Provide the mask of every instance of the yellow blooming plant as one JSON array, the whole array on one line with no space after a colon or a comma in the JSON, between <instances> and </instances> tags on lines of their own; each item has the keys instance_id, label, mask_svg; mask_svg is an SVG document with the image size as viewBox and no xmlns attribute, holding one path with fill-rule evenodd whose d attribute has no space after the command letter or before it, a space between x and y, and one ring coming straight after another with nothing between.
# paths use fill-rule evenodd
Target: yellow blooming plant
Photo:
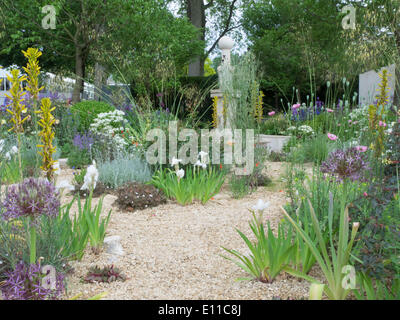
<instances>
[{"instance_id":1,"label":"yellow blooming plant","mask_svg":"<svg viewBox=\"0 0 400 320\"><path fill-rule=\"evenodd\" d=\"M217 96L216 95L213 99L213 106L212 123L214 128L217 128L218 126L218 100L219 100Z\"/></svg>"},{"instance_id":2,"label":"yellow blooming plant","mask_svg":"<svg viewBox=\"0 0 400 320\"><path fill-rule=\"evenodd\" d=\"M265 96L263 92L261 90L258 97L258 100L256 106L256 112L255 117L258 123L262 123L261 122L263 118L263 97Z\"/></svg>"},{"instance_id":3,"label":"yellow blooming plant","mask_svg":"<svg viewBox=\"0 0 400 320\"><path fill-rule=\"evenodd\" d=\"M370 131L374 137L374 140L372 148L374 151L375 157L378 158L381 156L384 150L385 128L385 108L389 101L389 77L391 76L385 68L379 76L381 78L381 82L379 86L376 106L370 104L369 111L369 127Z\"/></svg>"},{"instance_id":4,"label":"yellow blooming plant","mask_svg":"<svg viewBox=\"0 0 400 320\"><path fill-rule=\"evenodd\" d=\"M22 51L25 57L28 61L27 66L23 68L27 75L27 85L26 90L31 93L32 101L34 118L33 120L35 128L35 132L38 133L37 119L36 115L37 113L38 101L39 97L39 93L44 87L39 87L39 83L40 69L38 60L42 53L42 52L35 48L28 48L27 51ZM36 167L39 163L39 158L36 158Z\"/></svg>"},{"instance_id":5,"label":"yellow blooming plant","mask_svg":"<svg viewBox=\"0 0 400 320\"><path fill-rule=\"evenodd\" d=\"M22 167L21 154L21 135L24 131L23 127L23 123L28 119L28 116L23 117L27 110L26 106L21 103L25 100L22 98L25 94L22 85L23 82L26 81L26 76L20 76L20 71L17 69L13 69L11 72L11 76L7 75L8 79L11 83L10 95L6 94L6 97L10 99L11 103L7 106L7 110L11 115L10 121L12 124L12 128L8 131L13 131L17 134L18 148L18 156L20 176L21 180L23 179Z\"/></svg>"},{"instance_id":6,"label":"yellow blooming plant","mask_svg":"<svg viewBox=\"0 0 400 320\"><path fill-rule=\"evenodd\" d=\"M46 173L46 177L50 182L53 177L54 167L53 155L57 149L53 146L53 142L55 134L53 127L55 120L51 112L56 108L51 106L51 100L48 98L43 98L41 101L41 106L39 111L37 111L40 117L38 124L42 129L39 134L39 136L41 139L41 144L36 147L42 148L42 151L38 153L42 156L42 165L40 168Z\"/></svg>"},{"instance_id":7,"label":"yellow blooming plant","mask_svg":"<svg viewBox=\"0 0 400 320\"><path fill-rule=\"evenodd\" d=\"M27 75L27 86L26 90L29 91L35 101L37 101L39 93L44 87L39 87L39 81L40 69L38 59L42 54L38 49L34 48L28 48L27 51L21 51L28 60L27 66L23 68Z\"/></svg>"}]
</instances>

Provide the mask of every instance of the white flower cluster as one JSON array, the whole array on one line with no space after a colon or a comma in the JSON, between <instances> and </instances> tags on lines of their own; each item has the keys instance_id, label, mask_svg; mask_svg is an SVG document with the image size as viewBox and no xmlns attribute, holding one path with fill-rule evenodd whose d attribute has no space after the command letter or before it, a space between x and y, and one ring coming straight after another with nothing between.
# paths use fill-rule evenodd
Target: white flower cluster
<instances>
[{"instance_id":1,"label":"white flower cluster","mask_svg":"<svg viewBox=\"0 0 400 320\"><path fill-rule=\"evenodd\" d=\"M310 126L306 125L303 125L298 127L292 126L285 130L289 133L288 134L294 135L309 136L310 136L314 134L314 130Z\"/></svg>"},{"instance_id":2,"label":"white flower cluster","mask_svg":"<svg viewBox=\"0 0 400 320\"><path fill-rule=\"evenodd\" d=\"M366 127L368 126L369 114L369 106L365 105L358 108L353 109L349 114L349 117L352 122L353 126L355 124L357 124L362 128Z\"/></svg>"},{"instance_id":3,"label":"white flower cluster","mask_svg":"<svg viewBox=\"0 0 400 320\"><path fill-rule=\"evenodd\" d=\"M310 136L314 134L314 130L310 126L306 125L301 125L303 126L298 127L298 131L301 135L306 136Z\"/></svg>"},{"instance_id":4,"label":"white flower cluster","mask_svg":"<svg viewBox=\"0 0 400 320\"><path fill-rule=\"evenodd\" d=\"M99 173L96 166L96 162L93 160L93 164L89 166L88 165L87 171L84 177L84 183L81 188L81 190L93 190L96 188L97 180L98 182Z\"/></svg>"},{"instance_id":5,"label":"white flower cluster","mask_svg":"<svg viewBox=\"0 0 400 320\"><path fill-rule=\"evenodd\" d=\"M198 156L201 159L198 159L196 163L193 165L196 167L203 167L201 168L206 169L207 167L207 159L208 153L201 151Z\"/></svg>"},{"instance_id":6,"label":"white flower cluster","mask_svg":"<svg viewBox=\"0 0 400 320\"><path fill-rule=\"evenodd\" d=\"M110 112L97 114L98 115L90 126L91 131L97 134L103 135L113 140L118 149L122 149L128 144L122 136L124 129L123 125L126 123L126 119L124 117L125 113L119 110L115 110Z\"/></svg>"},{"instance_id":7,"label":"white flower cluster","mask_svg":"<svg viewBox=\"0 0 400 320\"><path fill-rule=\"evenodd\" d=\"M173 157L171 162L171 166L175 167L175 172L177 176L178 180L178 181L184 177L185 173L184 169L179 169L179 163L183 162L182 161L182 159L178 159L174 157Z\"/></svg>"},{"instance_id":8,"label":"white flower cluster","mask_svg":"<svg viewBox=\"0 0 400 320\"><path fill-rule=\"evenodd\" d=\"M13 146L9 151L5 153L4 158L8 161L10 161L13 155L17 154L18 150L18 148L17 146ZM0 154L3 150L5 145L5 141L6 140L2 139L0 141Z\"/></svg>"}]
</instances>

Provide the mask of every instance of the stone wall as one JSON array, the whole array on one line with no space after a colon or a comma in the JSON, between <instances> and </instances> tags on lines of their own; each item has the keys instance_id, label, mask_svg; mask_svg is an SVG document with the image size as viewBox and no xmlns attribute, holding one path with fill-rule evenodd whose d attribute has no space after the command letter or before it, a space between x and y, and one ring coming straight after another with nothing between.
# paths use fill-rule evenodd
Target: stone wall
<instances>
[{"instance_id":1,"label":"stone wall","mask_svg":"<svg viewBox=\"0 0 400 320\"><path fill-rule=\"evenodd\" d=\"M359 103L363 105L370 104L374 103L377 93L378 88L379 90L379 83L381 82L381 78L379 77L379 73L381 73L383 69L388 69L389 73L391 76L389 79L390 92L389 93L390 98L392 99L394 95L395 73L395 64L385 67L376 72L372 70L359 75Z\"/></svg>"}]
</instances>

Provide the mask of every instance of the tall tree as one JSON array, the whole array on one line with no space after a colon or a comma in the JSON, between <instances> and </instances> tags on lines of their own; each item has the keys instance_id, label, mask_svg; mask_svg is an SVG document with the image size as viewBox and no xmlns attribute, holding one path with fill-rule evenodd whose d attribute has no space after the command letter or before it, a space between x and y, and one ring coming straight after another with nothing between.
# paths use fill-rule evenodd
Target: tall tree
<instances>
[{"instance_id":1,"label":"tall tree","mask_svg":"<svg viewBox=\"0 0 400 320\"><path fill-rule=\"evenodd\" d=\"M328 80L333 81L341 76L347 69L344 46L341 39L342 28L341 24L340 1L296 0L252 0L243 12L243 25L246 33L251 43L251 47L259 59L265 72L265 78L262 84L265 89L271 90L275 95L273 104L278 108L279 96L291 101L293 93L292 89L295 85L303 95L313 93L315 100L318 89Z\"/></svg>"},{"instance_id":2,"label":"tall tree","mask_svg":"<svg viewBox=\"0 0 400 320\"><path fill-rule=\"evenodd\" d=\"M204 0L180 0L181 9L180 12L186 15L191 23L200 31L198 39L205 42L209 42L209 48L202 54L196 57L189 65L188 72L189 76L202 76L204 73L204 63L206 59L215 48L219 40L225 35L239 27L240 25L238 21L238 12L241 6L241 0L208 0L207 2ZM210 33L217 33L216 37ZM174 2L174 0L169 0Z\"/></svg>"},{"instance_id":3,"label":"tall tree","mask_svg":"<svg viewBox=\"0 0 400 320\"><path fill-rule=\"evenodd\" d=\"M350 35L350 42L353 46L353 51L357 58L363 62L365 66L363 71L367 71L372 68L377 69L388 64L396 64L396 87L394 101L395 105L400 105L400 1L394 0L346 0L345 3L353 5L356 9L356 15L357 19L356 28Z\"/></svg>"},{"instance_id":4,"label":"tall tree","mask_svg":"<svg viewBox=\"0 0 400 320\"><path fill-rule=\"evenodd\" d=\"M189 30L190 23L181 19L175 19L168 10L164 0L137 0L133 1L119 0L62 0L52 1L56 11L56 29L44 29L41 23L46 14L40 14L42 9L49 2L45 0L0 0L2 19L6 32L0 53L0 63L7 65L15 63L21 65L25 63L22 58L20 52L30 46L38 47L45 52L50 53L42 56L41 63L45 66L42 70L66 70L74 73L76 80L73 92L73 102L79 101L88 69L95 69L95 63L108 64L107 58L127 53L134 62L138 63L137 57L142 54L145 47L148 54L156 43L162 43L165 49L172 44L176 44L176 38L185 42L181 45L196 43L190 39L197 37L193 27ZM181 53L177 51L177 46L172 54L187 60L199 51L194 49L192 44L192 54L185 50ZM95 79L98 85L101 81L101 75L98 71ZM145 59L152 60L154 56L142 55L142 63Z\"/></svg>"},{"instance_id":5,"label":"tall tree","mask_svg":"<svg viewBox=\"0 0 400 320\"><path fill-rule=\"evenodd\" d=\"M84 79L91 51L97 44L101 35L101 27L105 25L110 13L114 11L114 7L118 4L118 0L77 0L73 1L61 0L56 1L52 4L55 9L55 29L47 28L43 25L43 19L46 19L46 14L52 15L51 11L42 13L42 8L47 5L49 1L35 0L0 0L5 12L5 25L8 35L8 45L1 52L1 56L6 55L13 58L23 49L27 46L41 47L46 52L52 53L53 58L47 57L47 62L53 60L53 68L60 68L73 69L76 78L72 98L73 102L79 101L84 84ZM72 58L75 63L70 63ZM19 60L15 58L14 62Z\"/></svg>"}]
</instances>

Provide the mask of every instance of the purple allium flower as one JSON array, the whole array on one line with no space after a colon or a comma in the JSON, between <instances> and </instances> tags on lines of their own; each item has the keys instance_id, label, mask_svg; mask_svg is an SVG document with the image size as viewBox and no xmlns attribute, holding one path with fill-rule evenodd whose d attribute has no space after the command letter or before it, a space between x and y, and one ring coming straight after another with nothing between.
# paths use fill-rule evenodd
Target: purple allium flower
<instances>
[{"instance_id":1,"label":"purple allium flower","mask_svg":"<svg viewBox=\"0 0 400 320\"><path fill-rule=\"evenodd\" d=\"M59 195L54 185L45 179L28 178L18 185L13 185L9 187L3 205L3 219L10 219L22 217L29 217L36 218L41 215L47 215L55 218L59 214L60 202Z\"/></svg>"},{"instance_id":2,"label":"purple allium flower","mask_svg":"<svg viewBox=\"0 0 400 320\"><path fill-rule=\"evenodd\" d=\"M94 142L94 139L91 134L82 134L82 135L78 133L78 134L75 135L73 139L73 145L81 150L85 150L89 151Z\"/></svg>"},{"instance_id":3,"label":"purple allium flower","mask_svg":"<svg viewBox=\"0 0 400 320\"><path fill-rule=\"evenodd\" d=\"M366 154L359 151L354 147L344 150L337 150L330 153L326 161L321 164L321 172L328 174L332 177L335 177L337 181L342 182L347 179L354 181L365 181L367 171L370 170L367 160Z\"/></svg>"},{"instance_id":4,"label":"purple allium flower","mask_svg":"<svg viewBox=\"0 0 400 320\"><path fill-rule=\"evenodd\" d=\"M51 289L50 279L47 279L47 285L44 285L44 277L47 275L42 273L41 266L38 262L37 264L26 265L21 261L16 265L14 270L10 272L6 272L7 279L1 289L5 300L56 300L64 293L64 275L60 273L56 273L55 285L55 289Z\"/></svg>"}]
</instances>

